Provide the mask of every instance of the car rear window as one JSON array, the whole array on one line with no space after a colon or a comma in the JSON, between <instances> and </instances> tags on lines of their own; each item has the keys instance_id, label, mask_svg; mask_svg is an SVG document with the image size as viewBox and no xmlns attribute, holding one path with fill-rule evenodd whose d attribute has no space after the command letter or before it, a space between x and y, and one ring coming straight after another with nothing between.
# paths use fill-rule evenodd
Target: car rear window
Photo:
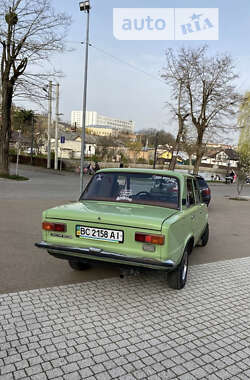
<instances>
[{"instance_id":1,"label":"car rear window","mask_svg":"<svg viewBox=\"0 0 250 380\"><path fill-rule=\"evenodd\" d=\"M208 186L206 182L203 178L196 178L198 179L199 187L202 188L207 188Z\"/></svg>"},{"instance_id":2,"label":"car rear window","mask_svg":"<svg viewBox=\"0 0 250 380\"><path fill-rule=\"evenodd\" d=\"M83 193L80 200L103 200L115 202L126 202L160 206L178 209L179 205L179 183L177 178L169 176L151 174L139 173L109 172L96 174Z\"/></svg>"}]
</instances>

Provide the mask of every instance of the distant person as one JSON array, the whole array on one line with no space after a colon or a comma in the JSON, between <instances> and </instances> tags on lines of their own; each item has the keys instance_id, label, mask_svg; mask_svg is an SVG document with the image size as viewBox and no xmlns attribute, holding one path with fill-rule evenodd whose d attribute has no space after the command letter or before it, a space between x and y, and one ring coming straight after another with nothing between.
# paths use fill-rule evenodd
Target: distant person
<instances>
[{"instance_id":1,"label":"distant person","mask_svg":"<svg viewBox=\"0 0 250 380\"><path fill-rule=\"evenodd\" d=\"M121 169L122 167L123 169L124 165L121 161L120 166Z\"/></svg>"},{"instance_id":2,"label":"distant person","mask_svg":"<svg viewBox=\"0 0 250 380\"><path fill-rule=\"evenodd\" d=\"M233 183L235 178L235 173L232 169L232 172L230 174L231 179L231 183Z\"/></svg>"},{"instance_id":3,"label":"distant person","mask_svg":"<svg viewBox=\"0 0 250 380\"><path fill-rule=\"evenodd\" d=\"M100 171L100 167L98 163L99 162L95 162L94 170L96 173L99 169Z\"/></svg>"},{"instance_id":4,"label":"distant person","mask_svg":"<svg viewBox=\"0 0 250 380\"><path fill-rule=\"evenodd\" d=\"M211 178L211 180L214 181L214 175L212 173Z\"/></svg>"},{"instance_id":5,"label":"distant person","mask_svg":"<svg viewBox=\"0 0 250 380\"><path fill-rule=\"evenodd\" d=\"M88 174L92 175L94 172L94 170L92 166L91 161L87 167Z\"/></svg>"}]
</instances>

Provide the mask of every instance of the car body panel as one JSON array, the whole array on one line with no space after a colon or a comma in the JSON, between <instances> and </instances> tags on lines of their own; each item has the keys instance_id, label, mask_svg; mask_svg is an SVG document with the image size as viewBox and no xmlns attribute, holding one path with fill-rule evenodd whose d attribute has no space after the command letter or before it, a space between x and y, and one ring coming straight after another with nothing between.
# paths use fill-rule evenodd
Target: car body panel
<instances>
[{"instance_id":1,"label":"car body panel","mask_svg":"<svg viewBox=\"0 0 250 380\"><path fill-rule=\"evenodd\" d=\"M88 200L61 206L50 209L45 216L47 218L71 220L86 221L93 223L106 224L124 226L131 226L145 229L145 218L147 218L147 223L146 228L158 231L160 231L163 221L177 212L177 210L160 207L156 207L148 205L125 203L120 203L100 201L86 201Z\"/></svg>"}]
</instances>

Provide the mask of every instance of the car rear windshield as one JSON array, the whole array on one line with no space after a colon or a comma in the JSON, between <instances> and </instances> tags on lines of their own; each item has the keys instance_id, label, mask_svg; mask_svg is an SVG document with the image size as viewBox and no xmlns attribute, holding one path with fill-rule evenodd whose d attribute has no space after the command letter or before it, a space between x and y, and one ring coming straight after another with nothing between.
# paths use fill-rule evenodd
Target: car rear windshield
<instances>
[{"instance_id":1,"label":"car rear windshield","mask_svg":"<svg viewBox=\"0 0 250 380\"><path fill-rule=\"evenodd\" d=\"M206 182L203 178L198 178L199 187L202 189L203 188L208 188L208 186Z\"/></svg>"},{"instance_id":2,"label":"car rear windshield","mask_svg":"<svg viewBox=\"0 0 250 380\"><path fill-rule=\"evenodd\" d=\"M179 181L174 177L169 176L140 173L104 172L102 173L97 173L86 188L81 197L80 200L94 200L118 202L123 202L138 203L148 205L152 205L171 208L178 209L179 205Z\"/></svg>"}]
</instances>

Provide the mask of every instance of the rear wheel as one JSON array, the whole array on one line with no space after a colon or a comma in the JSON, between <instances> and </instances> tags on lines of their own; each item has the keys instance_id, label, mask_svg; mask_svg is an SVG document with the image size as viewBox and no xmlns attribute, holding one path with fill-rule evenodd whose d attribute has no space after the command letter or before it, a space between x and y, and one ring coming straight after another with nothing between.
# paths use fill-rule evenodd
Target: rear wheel
<instances>
[{"instance_id":1,"label":"rear wheel","mask_svg":"<svg viewBox=\"0 0 250 380\"><path fill-rule=\"evenodd\" d=\"M185 285L187 280L188 266L188 251L186 247L181 262L177 268L173 271L169 273L168 272L167 278L168 284L170 288L179 290L183 288L184 288Z\"/></svg>"},{"instance_id":2,"label":"rear wheel","mask_svg":"<svg viewBox=\"0 0 250 380\"><path fill-rule=\"evenodd\" d=\"M208 223L201 237L200 241L200 245L203 247L207 245L209 238L209 226Z\"/></svg>"},{"instance_id":3,"label":"rear wheel","mask_svg":"<svg viewBox=\"0 0 250 380\"><path fill-rule=\"evenodd\" d=\"M87 263L76 260L75 260L71 259L73 260L68 260L70 267L75 270L81 271L86 270L92 267L91 266L91 265Z\"/></svg>"}]
</instances>

